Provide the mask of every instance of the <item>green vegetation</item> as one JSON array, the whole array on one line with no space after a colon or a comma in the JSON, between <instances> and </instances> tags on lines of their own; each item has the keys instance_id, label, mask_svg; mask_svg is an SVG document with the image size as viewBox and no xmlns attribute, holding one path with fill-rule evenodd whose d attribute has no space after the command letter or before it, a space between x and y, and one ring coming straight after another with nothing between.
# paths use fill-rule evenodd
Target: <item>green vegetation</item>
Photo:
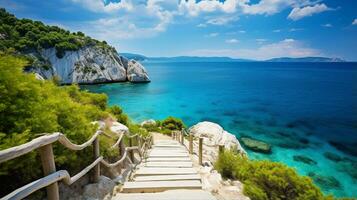
<instances>
[{"instance_id":1,"label":"green vegetation","mask_svg":"<svg viewBox=\"0 0 357 200\"><path fill-rule=\"evenodd\" d=\"M97 125L90 123L97 120L105 120L112 121L116 118L129 126L134 133L147 134L144 129L136 129L137 125L131 124L126 116L119 107L108 108L107 103L107 96L102 94L95 94L80 90L77 85L59 87L53 80L43 81L37 80L33 74L29 74L23 73L23 67L27 65L27 61L21 57L9 56L0 52L0 150L5 149L28 142L44 133L60 132L65 134L73 142L79 144L85 142L94 134L98 127ZM36 152L32 152L16 159L1 163L0 168L0 197L24 184L42 177L41 167L38 154ZM92 151L91 147L85 148L84 150L75 152L67 149L61 145L54 143L54 150L56 165L57 169L67 169L72 175L79 171L92 162ZM117 155L118 151L109 148L116 141L101 135L100 140L101 152L107 160L113 160ZM119 137L109 131L109 127L104 130L114 137Z\"/></svg>"},{"instance_id":2,"label":"green vegetation","mask_svg":"<svg viewBox=\"0 0 357 200\"><path fill-rule=\"evenodd\" d=\"M0 51L7 51L10 49L15 49L16 51L21 53L38 52L43 49L54 48L56 49L56 54L58 58L63 58L65 51L74 51L89 45L95 45L107 49L115 50L114 48L109 46L105 41L101 42L84 35L84 33L80 32L72 33L57 26L48 26L39 21L35 21L28 19L18 19L13 15L8 13L4 8L0 8ZM31 61L37 61L37 60L32 58ZM40 60L39 56L38 60Z\"/></svg>"},{"instance_id":3,"label":"green vegetation","mask_svg":"<svg viewBox=\"0 0 357 200\"><path fill-rule=\"evenodd\" d=\"M294 169L280 163L269 161L262 161L250 160L230 151L225 151L219 155L217 162L215 164L215 168L221 173L223 177L233 179L238 179L244 184L243 193L248 196L252 200L331 200L335 198L331 196L324 196L320 189L315 185L312 180L308 177L298 175Z\"/></svg>"},{"instance_id":4,"label":"green vegetation","mask_svg":"<svg viewBox=\"0 0 357 200\"><path fill-rule=\"evenodd\" d=\"M173 116L170 116L165 119L161 121L159 120L154 121L157 123L153 124L146 124L142 127L144 128L148 131L154 132L158 132L164 134L171 134L172 131L177 130L181 130L186 127L185 126L185 125L181 119L172 117Z\"/></svg>"}]
</instances>

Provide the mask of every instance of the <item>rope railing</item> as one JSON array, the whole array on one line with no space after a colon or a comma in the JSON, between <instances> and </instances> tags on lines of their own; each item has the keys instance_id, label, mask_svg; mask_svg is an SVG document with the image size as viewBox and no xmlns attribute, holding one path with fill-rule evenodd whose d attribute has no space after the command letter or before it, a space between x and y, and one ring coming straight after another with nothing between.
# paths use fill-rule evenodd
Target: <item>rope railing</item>
<instances>
[{"instance_id":1,"label":"rope railing","mask_svg":"<svg viewBox=\"0 0 357 200\"><path fill-rule=\"evenodd\" d=\"M120 154L119 155L119 159L113 163L106 162L103 157L99 155L99 136L102 135L109 137L105 132L98 130L90 139L82 144L74 144L63 134L58 132L41 136L27 143L0 151L0 163L2 163L16 158L31 152L39 148L42 165L45 177L39 179L19 188L2 198L2 200L13 200L22 199L46 186L47 192L47 198L51 200L59 200L58 183L60 181L67 185L71 185L72 184L92 170L93 172L93 182L97 182L99 180L100 172L100 164L108 168L117 168L125 159L132 165L134 161L134 151L137 151L141 160L145 154L147 149L151 147L152 141L152 136L145 137L141 137L137 134L131 135L127 135L121 134L114 145L111 148L119 147ZM68 171L64 170L56 171L52 144L57 141L68 149L76 151L81 150L93 144L93 155L94 161L77 174L72 177L69 175ZM129 140L129 147L125 147L123 139L125 135ZM136 136L139 146L132 146L133 142L132 139ZM141 146L139 140L144 142Z\"/></svg>"}]
</instances>

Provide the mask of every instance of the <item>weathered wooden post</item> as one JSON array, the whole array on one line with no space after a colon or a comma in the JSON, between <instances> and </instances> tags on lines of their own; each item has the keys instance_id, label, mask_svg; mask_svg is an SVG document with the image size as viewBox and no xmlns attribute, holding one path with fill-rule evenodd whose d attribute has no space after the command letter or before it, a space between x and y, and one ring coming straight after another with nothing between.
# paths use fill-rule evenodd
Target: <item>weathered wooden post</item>
<instances>
[{"instance_id":1,"label":"weathered wooden post","mask_svg":"<svg viewBox=\"0 0 357 200\"><path fill-rule=\"evenodd\" d=\"M39 151L41 159L42 166L44 175L46 176L52 173L56 172L56 168L54 158L52 144L48 144L40 148ZM56 182L46 187L47 193L47 199L52 200L59 200L59 196L58 183Z\"/></svg>"},{"instance_id":2,"label":"weathered wooden post","mask_svg":"<svg viewBox=\"0 0 357 200\"><path fill-rule=\"evenodd\" d=\"M184 143L184 129L182 129L181 132L181 139L180 137L181 141L182 146Z\"/></svg>"},{"instance_id":3,"label":"weathered wooden post","mask_svg":"<svg viewBox=\"0 0 357 200\"><path fill-rule=\"evenodd\" d=\"M199 140L199 165L202 165L203 164L202 160L203 154L202 156L203 152L203 138L200 137Z\"/></svg>"},{"instance_id":4,"label":"weathered wooden post","mask_svg":"<svg viewBox=\"0 0 357 200\"><path fill-rule=\"evenodd\" d=\"M191 134L189 134L189 153L192 154L193 154L193 135Z\"/></svg>"},{"instance_id":5,"label":"weathered wooden post","mask_svg":"<svg viewBox=\"0 0 357 200\"><path fill-rule=\"evenodd\" d=\"M97 135L97 137L93 142L93 159L96 160L99 156L100 158L100 149L99 142L99 138ZM99 182L100 172L100 163L98 163L93 169L93 182L95 183Z\"/></svg>"},{"instance_id":6,"label":"weathered wooden post","mask_svg":"<svg viewBox=\"0 0 357 200\"><path fill-rule=\"evenodd\" d=\"M129 153L131 161L134 163L134 153L131 149L129 152ZM132 147L133 147L133 138L129 138L129 146Z\"/></svg>"},{"instance_id":7,"label":"weathered wooden post","mask_svg":"<svg viewBox=\"0 0 357 200\"><path fill-rule=\"evenodd\" d=\"M219 145L219 154L223 153L224 151L225 146L223 145Z\"/></svg>"},{"instance_id":8,"label":"weathered wooden post","mask_svg":"<svg viewBox=\"0 0 357 200\"><path fill-rule=\"evenodd\" d=\"M122 137L121 141L119 143L119 159L121 159L124 155L125 151L124 138ZM124 168L125 162L124 162L120 164L119 163L118 170L119 168L119 172L120 174L123 168Z\"/></svg>"}]
</instances>

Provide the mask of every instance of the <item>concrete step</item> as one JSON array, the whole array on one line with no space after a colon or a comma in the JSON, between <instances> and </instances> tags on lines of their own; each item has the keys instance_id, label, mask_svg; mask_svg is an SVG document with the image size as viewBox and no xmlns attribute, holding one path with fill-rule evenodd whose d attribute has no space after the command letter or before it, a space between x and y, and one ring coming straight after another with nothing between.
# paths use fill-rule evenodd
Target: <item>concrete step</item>
<instances>
[{"instance_id":1,"label":"concrete step","mask_svg":"<svg viewBox=\"0 0 357 200\"><path fill-rule=\"evenodd\" d=\"M136 193L120 193L113 197L112 200L216 200L216 199L213 195L206 191L198 190L172 190L163 192L155 193L140 193L142 194Z\"/></svg>"},{"instance_id":2,"label":"concrete step","mask_svg":"<svg viewBox=\"0 0 357 200\"><path fill-rule=\"evenodd\" d=\"M187 153L172 153L168 152L164 153L157 153L153 152L155 153L149 153L149 155L147 156L152 157L189 157L189 154Z\"/></svg>"},{"instance_id":3,"label":"concrete step","mask_svg":"<svg viewBox=\"0 0 357 200\"><path fill-rule=\"evenodd\" d=\"M177 189L202 189L202 185L200 181L196 180L186 180L182 181L157 181L137 182L126 182L124 183L122 192L125 193L134 193L153 192L160 192L168 190Z\"/></svg>"},{"instance_id":4,"label":"concrete step","mask_svg":"<svg viewBox=\"0 0 357 200\"><path fill-rule=\"evenodd\" d=\"M140 176L165 175L174 175L191 174L197 174L197 172L195 169L191 168L163 168L145 167L141 167L135 172L135 176Z\"/></svg>"},{"instance_id":5,"label":"concrete step","mask_svg":"<svg viewBox=\"0 0 357 200\"><path fill-rule=\"evenodd\" d=\"M183 149L174 150L164 149L153 149L148 153L151 154L179 154L183 153L188 154L188 151Z\"/></svg>"},{"instance_id":6,"label":"concrete step","mask_svg":"<svg viewBox=\"0 0 357 200\"><path fill-rule=\"evenodd\" d=\"M183 180L201 180L201 177L197 174L191 174L185 175L186 174L182 175L166 175L148 176L139 176L134 179L136 182L143 181L166 181Z\"/></svg>"},{"instance_id":7,"label":"concrete step","mask_svg":"<svg viewBox=\"0 0 357 200\"><path fill-rule=\"evenodd\" d=\"M191 159L188 157L149 157L145 160L148 162L172 162L170 161L175 162L191 162Z\"/></svg>"},{"instance_id":8,"label":"concrete step","mask_svg":"<svg viewBox=\"0 0 357 200\"><path fill-rule=\"evenodd\" d=\"M144 165L147 167L153 167L170 168L192 168L193 166L192 162L146 162Z\"/></svg>"},{"instance_id":9,"label":"concrete step","mask_svg":"<svg viewBox=\"0 0 357 200\"><path fill-rule=\"evenodd\" d=\"M152 148L170 148L175 149L176 148L182 149L186 148L181 145L177 145L165 144L155 144L157 145L152 145Z\"/></svg>"}]
</instances>

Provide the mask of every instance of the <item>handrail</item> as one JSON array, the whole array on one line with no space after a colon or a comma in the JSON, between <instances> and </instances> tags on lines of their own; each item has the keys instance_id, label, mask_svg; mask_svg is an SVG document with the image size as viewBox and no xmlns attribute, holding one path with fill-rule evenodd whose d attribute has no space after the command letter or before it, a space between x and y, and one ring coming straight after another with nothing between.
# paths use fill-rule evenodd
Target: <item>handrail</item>
<instances>
[{"instance_id":1,"label":"handrail","mask_svg":"<svg viewBox=\"0 0 357 200\"><path fill-rule=\"evenodd\" d=\"M139 137L145 141L141 148L137 146L125 147L124 152L119 160L113 163L109 163L101 156L99 156L99 147L98 136L102 134L108 137L113 138L102 131L98 130L91 137L88 141L78 145L71 142L64 134L57 132L38 137L27 143L0 151L0 163L16 158L40 148L40 152L45 151L44 155L41 152L41 160L47 162L42 162L43 168L46 176L19 188L2 198L0 199L22 199L34 192L42 188L47 187L48 199L58 199L58 189L57 182L62 181L69 186L85 175L91 170L94 169L98 172L95 176L100 176L99 163L109 168L115 168L126 159L132 164L134 162L128 156L128 152L137 151L142 159L145 152L151 145L152 136L146 137L142 137L137 134L131 135L124 135L129 138ZM81 150L93 144L94 148L94 155L98 154L98 155L93 162L71 178L69 174L66 170L55 171L54 160L52 149L52 143L56 143L54 142L59 141L62 145L71 150ZM111 148L117 147L122 141L124 134L122 134ZM55 184L55 190L49 188ZM47 146L50 148L43 148ZM51 161L53 166L50 165Z\"/></svg>"}]
</instances>

